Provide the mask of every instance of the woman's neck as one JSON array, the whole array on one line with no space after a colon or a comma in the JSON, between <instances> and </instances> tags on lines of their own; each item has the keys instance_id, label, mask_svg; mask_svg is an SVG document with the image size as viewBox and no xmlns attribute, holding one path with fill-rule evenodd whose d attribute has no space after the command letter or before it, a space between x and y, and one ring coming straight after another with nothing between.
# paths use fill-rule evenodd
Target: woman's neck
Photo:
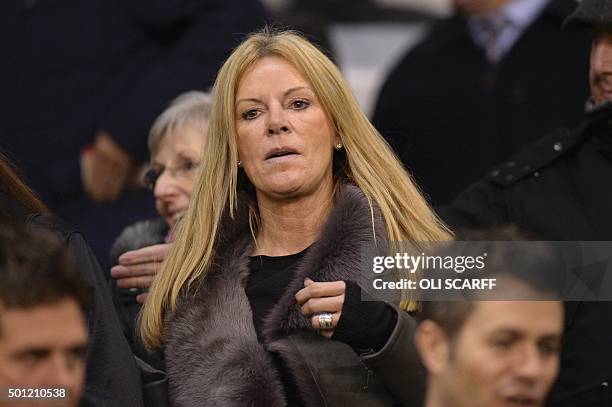
<instances>
[{"instance_id":1,"label":"woman's neck","mask_svg":"<svg viewBox=\"0 0 612 407\"><path fill-rule=\"evenodd\" d=\"M258 195L258 202L260 221L260 227L257 236L257 244L252 255L282 256L301 252L317 240L333 206L333 184L310 195L291 199L273 199L267 196Z\"/></svg>"}]
</instances>

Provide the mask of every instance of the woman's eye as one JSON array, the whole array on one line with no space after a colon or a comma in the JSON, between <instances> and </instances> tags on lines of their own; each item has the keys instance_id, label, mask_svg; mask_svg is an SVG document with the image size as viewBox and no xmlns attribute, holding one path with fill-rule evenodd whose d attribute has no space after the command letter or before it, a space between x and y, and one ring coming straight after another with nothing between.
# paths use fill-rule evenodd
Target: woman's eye
<instances>
[{"instance_id":1,"label":"woman's eye","mask_svg":"<svg viewBox=\"0 0 612 407\"><path fill-rule=\"evenodd\" d=\"M293 108L297 110L302 110L308 107L309 105L310 104L306 101L302 100L295 100L297 101L293 101L291 105L292 107Z\"/></svg>"},{"instance_id":2,"label":"woman's eye","mask_svg":"<svg viewBox=\"0 0 612 407\"><path fill-rule=\"evenodd\" d=\"M252 120L258 117L260 113L258 110L253 109L247 111L242 114L242 118L246 120Z\"/></svg>"}]
</instances>

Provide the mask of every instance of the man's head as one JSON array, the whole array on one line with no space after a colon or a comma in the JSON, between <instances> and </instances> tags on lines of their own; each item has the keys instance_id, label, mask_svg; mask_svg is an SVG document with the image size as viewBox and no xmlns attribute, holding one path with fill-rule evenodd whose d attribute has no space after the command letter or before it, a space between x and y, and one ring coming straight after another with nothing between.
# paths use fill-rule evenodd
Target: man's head
<instances>
[{"instance_id":1,"label":"man's head","mask_svg":"<svg viewBox=\"0 0 612 407\"><path fill-rule=\"evenodd\" d=\"M598 105L608 102L612 102L612 0L582 0L573 14L569 16L565 23L566 28L575 29L590 29L593 33L593 43L591 55L590 84L593 101Z\"/></svg>"},{"instance_id":2,"label":"man's head","mask_svg":"<svg viewBox=\"0 0 612 407\"><path fill-rule=\"evenodd\" d=\"M565 265L554 246L543 242L517 242L521 236L514 228L497 231L463 236L461 240L470 243L453 245L446 254L487 253L486 265L481 277L496 278L496 292L467 291L463 301L433 301L423 302L421 318L415 337L416 346L429 373L427 407L461 407L542 406L558 372L561 335L563 328L563 305L557 300L560 288L556 282L563 274ZM468 279L474 276L463 276ZM477 241L484 239L493 241Z\"/></svg>"},{"instance_id":3,"label":"man's head","mask_svg":"<svg viewBox=\"0 0 612 407\"><path fill-rule=\"evenodd\" d=\"M64 403L54 405L78 406L82 391L85 371L85 353L87 342L85 315L87 304L85 288L61 243L48 236L28 230L21 226L3 224L0 228L0 312L0 387L66 388L69 397ZM18 406L27 406L21 401ZM38 407L44 404L34 403Z\"/></svg>"},{"instance_id":4,"label":"man's head","mask_svg":"<svg viewBox=\"0 0 612 407\"><path fill-rule=\"evenodd\" d=\"M429 385L427 400L427 407L461 407L542 406L558 372L560 343L562 330L563 312L561 303L556 301L485 301L470 303L447 303L446 310L451 316L442 315L446 306L440 305L435 313L440 315L438 320L426 319L417 327L416 344L429 374Z\"/></svg>"},{"instance_id":5,"label":"man's head","mask_svg":"<svg viewBox=\"0 0 612 407\"><path fill-rule=\"evenodd\" d=\"M593 42L591 54L590 80L591 90L591 94L594 102L598 105L612 102L612 26L597 25L593 29Z\"/></svg>"}]
</instances>

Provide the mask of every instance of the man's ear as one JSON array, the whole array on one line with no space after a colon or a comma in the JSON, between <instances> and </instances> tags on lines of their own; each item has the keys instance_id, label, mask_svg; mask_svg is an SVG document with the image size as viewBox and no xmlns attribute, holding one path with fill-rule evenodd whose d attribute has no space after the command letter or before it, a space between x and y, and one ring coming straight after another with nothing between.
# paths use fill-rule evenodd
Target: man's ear
<instances>
[{"instance_id":1,"label":"man's ear","mask_svg":"<svg viewBox=\"0 0 612 407\"><path fill-rule=\"evenodd\" d=\"M446 368L448 363L450 351L450 343L448 337L440 327L434 322L430 320L425 320L418 325L415 335L415 344L423 363L430 374L435 375L441 374Z\"/></svg>"}]
</instances>

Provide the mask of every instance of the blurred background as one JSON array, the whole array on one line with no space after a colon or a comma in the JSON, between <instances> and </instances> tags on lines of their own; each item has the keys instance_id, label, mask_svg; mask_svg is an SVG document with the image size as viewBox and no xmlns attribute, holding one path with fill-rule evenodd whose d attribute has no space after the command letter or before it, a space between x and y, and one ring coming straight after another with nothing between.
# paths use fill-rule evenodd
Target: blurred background
<instances>
[{"instance_id":1,"label":"blurred background","mask_svg":"<svg viewBox=\"0 0 612 407\"><path fill-rule=\"evenodd\" d=\"M152 167L147 140L151 126L173 99L186 91L206 91L212 86L217 70L245 34L269 24L300 30L335 61L344 74L366 114L398 154L432 204L447 204L458 192L531 141L561 126L573 126L581 120L588 91L589 34L564 33L561 21L576 7L573 0L269 0L131 0L126 2L99 0L6 0L0 3L0 46L7 56L0 67L0 148L17 171L54 213L84 233L105 270L110 266L109 249L124 228L140 220L158 217L160 199L166 199L170 213L177 212L172 200L144 187L143 177ZM506 21L492 38L484 27L496 15L506 15Z\"/></svg>"},{"instance_id":2,"label":"blurred background","mask_svg":"<svg viewBox=\"0 0 612 407\"><path fill-rule=\"evenodd\" d=\"M338 0L263 0L277 21L302 31L321 46L329 51L342 70L366 113L371 117L378 92L386 76L401 56L407 52L423 38L434 21L448 16L453 12L452 0L357 0L349 2Z\"/></svg>"}]
</instances>

